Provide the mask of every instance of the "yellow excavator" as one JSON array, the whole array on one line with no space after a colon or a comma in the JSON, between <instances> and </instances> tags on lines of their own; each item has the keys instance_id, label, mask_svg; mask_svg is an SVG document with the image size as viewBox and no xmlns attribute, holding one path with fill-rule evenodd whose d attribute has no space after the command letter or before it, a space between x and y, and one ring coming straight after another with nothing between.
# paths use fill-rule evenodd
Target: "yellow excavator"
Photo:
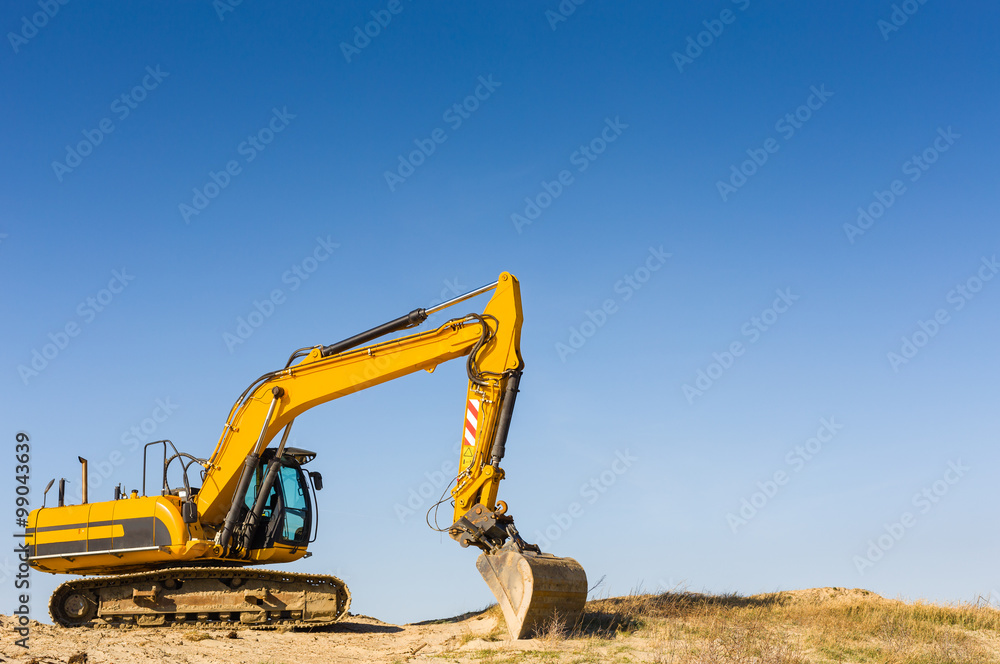
<instances>
[{"instance_id":1,"label":"yellow excavator","mask_svg":"<svg viewBox=\"0 0 1000 664\"><path fill-rule=\"evenodd\" d=\"M29 515L27 537L31 566L47 573L85 575L58 586L50 600L50 616L60 625L158 626L188 624L227 628L238 626L316 626L335 622L347 615L351 593L337 577L258 569L254 565L286 563L303 558L315 536L315 495L322 487L321 473L302 469L317 453L285 446L295 417L317 405L464 356L469 379L463 419L459 470L450 494L454 507L452 523L442 529L463 546L481 549L476 566L498 600L512 638L529 637L554 616L570 625L581 616L588 592L585 571L575 560L544 553L520 537L505 503L497 498L506 443L523 366L519 348L522 315L519 284L513 275L503 272L496 282L428 309L421 309L331 345L297 349L282 369L262 375L243 392L232 407L216 449L207 460L177 450L169 440L148 443L144 450L143 489L126 493L116 486L113 501L88 502L87 465L84 458L82 504L65 505L65 480L60 480L58 506L37 508ZM494 293L483 312L454 318L434 329L378 342L378 338L422 324L431 314L493 289ZM162 446L162 487L146 496L146 453L158 456ZM183 481L171 488L168 471ZM191 469L200 478L200 486L192 486Z\"/></svg>"}]
</instances>

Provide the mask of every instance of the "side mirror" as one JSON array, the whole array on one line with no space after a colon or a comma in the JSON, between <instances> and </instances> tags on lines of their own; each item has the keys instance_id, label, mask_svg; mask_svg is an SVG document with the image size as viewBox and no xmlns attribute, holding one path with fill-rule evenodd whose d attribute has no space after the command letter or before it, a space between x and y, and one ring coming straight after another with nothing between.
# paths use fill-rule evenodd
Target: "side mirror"
<instances>
[{"instance_id":1,"label":"side mirror","mask_svg":"<svg viewBox=\"0 0 1000 664\"><path fill-rule=\"evenodd\" d=\"M323 479L321 473L314 471L310 471L309 476L312 482L314 490L319 491L323 489Z\"/></svg>"},{"instance_id":2,"label":"side mirror","mask_svg":"<svg viewBox=\"0 0 1000 664\"><path fill-rule=\"evenodd\" d=\"M182 516L184 523L188 524L197 523L198 519L197 507L195 503L191 501L182 502Z\"/></svg>"}]
</instances>

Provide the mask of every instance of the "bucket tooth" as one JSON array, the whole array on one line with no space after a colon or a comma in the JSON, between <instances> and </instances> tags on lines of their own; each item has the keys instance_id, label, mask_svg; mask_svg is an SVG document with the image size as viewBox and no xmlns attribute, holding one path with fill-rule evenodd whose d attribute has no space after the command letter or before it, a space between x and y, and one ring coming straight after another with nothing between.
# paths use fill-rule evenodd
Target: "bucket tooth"
<instances>
[{"instance_id":1,"label":"bucket tooth","mask_svg":"<svg viewBox=\"0 0 1000 664\"><path fill-rule=\"evenodd\" d=\"M580 564L572 558L561 558L549 554L528 552L520 553L510 550L501 550L495 553L482 553L477 560L477 568L495 596L502 611L512 638L517 639L525 638L544 628L547 621L557 619L571 629L582 615L587 595L586 573Z\"/></svg>"}]
</instances>

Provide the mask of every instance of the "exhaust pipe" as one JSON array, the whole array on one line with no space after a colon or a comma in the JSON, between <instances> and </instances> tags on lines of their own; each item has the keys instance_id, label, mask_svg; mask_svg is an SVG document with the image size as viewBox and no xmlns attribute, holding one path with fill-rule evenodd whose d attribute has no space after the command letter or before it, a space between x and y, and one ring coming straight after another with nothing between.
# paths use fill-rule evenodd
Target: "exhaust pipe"
<instances>
[{"instance_id":1,"label":"exhaust pipe","mask_svg":"<svg viewBox=\"0 0 1000 664\"><path fill-rule=\"evenodd\" d=\"M82 500L81 504L88 504L88 460L78 456L78 459L82 466Z\"/></svg>"},{"instance_id":2,"label":"exhaust pipe","mask_svg":"<svg viewBox=\"0 0 1000 664\"><path fill-rule=\"evenodd\" d=\"M60 478L58 486L58 507L63 507L65 504L65 485L66 481L65 478Z\"/></svg>"}]
</instances>

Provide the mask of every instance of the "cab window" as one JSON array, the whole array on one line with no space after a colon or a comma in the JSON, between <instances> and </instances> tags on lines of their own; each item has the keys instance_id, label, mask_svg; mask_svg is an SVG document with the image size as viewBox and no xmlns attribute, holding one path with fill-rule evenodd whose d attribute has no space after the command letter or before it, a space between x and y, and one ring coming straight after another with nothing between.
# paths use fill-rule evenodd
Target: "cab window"
<instances>
[{"instance_id":1,"label":"cab window","mask_svg":"<svg viewBox=\"0 0 1000 664\"><path fill-rule=\"evenodd\" d=\"M307 520L308 500L302 474L295 467L282 466L280 473L280 482L284 499L285 515L282 538L288 541L297 543L307 541L309 534L307 530Z\"/></svg>"}]
</instances>

